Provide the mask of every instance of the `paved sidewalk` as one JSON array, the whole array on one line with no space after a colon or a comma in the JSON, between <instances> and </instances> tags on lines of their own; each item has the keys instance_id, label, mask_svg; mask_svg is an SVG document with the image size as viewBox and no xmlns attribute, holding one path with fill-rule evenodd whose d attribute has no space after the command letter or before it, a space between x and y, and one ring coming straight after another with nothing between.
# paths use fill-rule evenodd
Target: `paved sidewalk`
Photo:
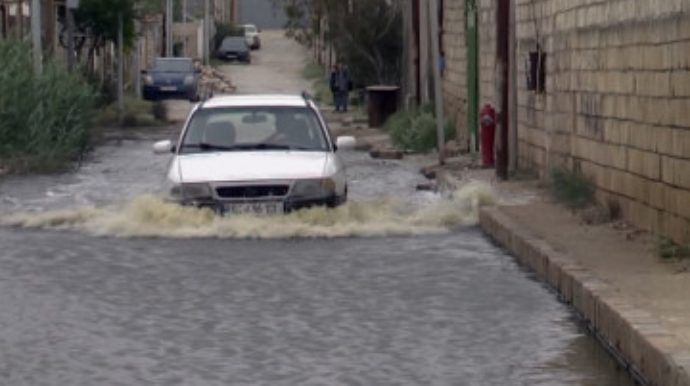
<instances>
[{"instance_id":1,"label":"paved sidewalk","mask_svg":"<svg viewBox=\"0 0 690 386\"><path fill-rule=\"evenodd\" d=\"M590 224L584 221L581 213L575 213L553 202L536 181L499 182L495 179L493 170L464 169L453 166L453 159L448 166L438 171L439 184L446 189L454 189L470 180L485 181L494 187L500 199L499 206L484 209L480 216L482 228L493 238L512 252L521 263L527 265L561 294L562 298L577 310L596 335L630 366L630 370L649 384L661 386L690 385L690 261L665 261L654 254L651 236L633 228L621 221ZM463 163L455 160L455 166Z\"/></svg>"}]
</instances>

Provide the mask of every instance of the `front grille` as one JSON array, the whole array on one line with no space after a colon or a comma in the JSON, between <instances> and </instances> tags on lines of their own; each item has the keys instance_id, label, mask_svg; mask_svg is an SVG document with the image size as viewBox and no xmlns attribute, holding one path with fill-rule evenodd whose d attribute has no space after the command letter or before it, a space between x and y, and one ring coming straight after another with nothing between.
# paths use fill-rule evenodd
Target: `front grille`
<instances>
[{"instance_id":1,"label":"front grille","mask_svg":"<svg viewBox=\"0 0 690 386\"><path fill-rule=\"evenodd\" d=\"M258 198L279 197L283 197L287 195L289 189L289 185L257 185L253 186L238 186L220 187L216 188L217 195L221 198Z\"/></svg>"}]
</instances>

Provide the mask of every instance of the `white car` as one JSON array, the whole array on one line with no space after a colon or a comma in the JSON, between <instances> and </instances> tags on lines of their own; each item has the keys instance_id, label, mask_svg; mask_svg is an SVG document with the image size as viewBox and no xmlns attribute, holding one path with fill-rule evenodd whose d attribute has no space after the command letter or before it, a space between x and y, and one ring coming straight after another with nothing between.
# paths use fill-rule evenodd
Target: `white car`
<instances>
[{"instance_id":1,"label":"white car","mask_svg":"<svg viewBox=\"0 0 690 386\"><path fill-rule=\"evenodd\" d=\"M245 39L248 47L253 50L258 50L261 46L261 40L259 34L260 30L255 25L251 24L246 24L242 26L244 33Z\"/></svg>"},{"instance_id":2,"label":"white car","mask_svg":"<svg viewBox=\"0 0 690 386\"><path fill-rule=\"evenodd\" d=\"M305 95L233 95L214 97L196 105L191 112L177 141L166 140L155 143L152 148L157 154L173 153L167 174L170 198L180 204L208 207L221 214L243 213L274 214L314 206L334 207L346 202L348 193L346 167L337 152L354 148L354 137L340 137L334 142L316 104Z\"/></svg>"}]
</instances>

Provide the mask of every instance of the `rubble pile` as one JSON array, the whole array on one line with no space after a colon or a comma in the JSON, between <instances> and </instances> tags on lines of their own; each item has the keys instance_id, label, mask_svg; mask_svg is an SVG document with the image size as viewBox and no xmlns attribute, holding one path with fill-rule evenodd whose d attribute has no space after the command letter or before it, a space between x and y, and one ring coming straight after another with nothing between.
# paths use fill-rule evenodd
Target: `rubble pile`
<instances>
[{"instance_id":1,"label":"rubble pile","mask_svg":"<svg viewBox=\"0 0 690 386\"><path fill-rule=\"evenodd\" d=\"M235 86L233 86L231 81L227 78L225 74L212 66L204 66L202 65L198 67L201 69L200 88L200 94L206 97L219 94L229 94L235 92Z\"/></svg>"}]
</instances>

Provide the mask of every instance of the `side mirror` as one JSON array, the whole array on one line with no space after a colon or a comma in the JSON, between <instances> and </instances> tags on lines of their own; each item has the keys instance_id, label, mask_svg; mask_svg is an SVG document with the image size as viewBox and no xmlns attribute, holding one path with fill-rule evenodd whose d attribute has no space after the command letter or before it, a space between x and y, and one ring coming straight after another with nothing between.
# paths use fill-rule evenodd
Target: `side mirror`
<instances>
[{"instance_id":1,"label":"side mirror","mask_svg":"<svg viewBox=\"0 0 690 386\"><path fill-rule=\"evenodd\" d=\"M153 146L153 150L154 154L162 154L171 153L174 149L172 142L169 140L162 140L162 141L155 142Z\"/></svg>"},{"instance_id":2,"label":"side mirror","mask_svg":"<svg viewBox=\"0 0 690 386\"><path fill-rule=\"evenodd\" d=\"M356 139L352 136L342 136L337 138L336 142L336 146L338 150L352 150L355 148L356 144Z\"/></svg>"}]
</instances>

